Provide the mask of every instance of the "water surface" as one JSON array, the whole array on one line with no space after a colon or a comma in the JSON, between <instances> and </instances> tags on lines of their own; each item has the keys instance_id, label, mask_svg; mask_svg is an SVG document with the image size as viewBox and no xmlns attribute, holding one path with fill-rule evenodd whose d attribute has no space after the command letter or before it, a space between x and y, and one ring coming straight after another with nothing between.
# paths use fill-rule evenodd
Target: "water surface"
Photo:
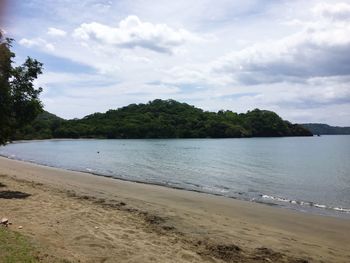
<instances>
[{"instance_id":1,"label":"water surface","mask_svg":"<svg viewBox=\"0 0 350 263\"><path fill-rule=\"evenodd\" d=\"M58 140L34 141L11 144L0 148L0 154L8 157L56 167L99 174L127 180L156 184L226 196L246 200L265 203L314 213L350 217L350 136L338 136L272 138L227 139L201 139L117 140Z\"/></svg>"}]
</instances>

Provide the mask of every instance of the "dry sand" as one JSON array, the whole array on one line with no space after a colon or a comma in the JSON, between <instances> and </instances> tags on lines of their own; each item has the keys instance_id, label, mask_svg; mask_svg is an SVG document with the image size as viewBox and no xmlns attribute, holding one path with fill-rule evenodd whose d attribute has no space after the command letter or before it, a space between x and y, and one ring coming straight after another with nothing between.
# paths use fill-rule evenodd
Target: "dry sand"
<instances>
[{"instance_id":1,"label":"dry sand","mask_svg":"<svg viewBox=\"0 0 350 263\"><path fill-rule=\"evenodd\" d=\"M13 224L9 227L28 236L36 247L38 258L45 262L61 262L65 260L73 262L350 262L350 220L302 213L274 207L216 196L137 183L129 182L82 173L41 166L0 157L0 217L8 217Z\"/></svg>"}]
</instances>

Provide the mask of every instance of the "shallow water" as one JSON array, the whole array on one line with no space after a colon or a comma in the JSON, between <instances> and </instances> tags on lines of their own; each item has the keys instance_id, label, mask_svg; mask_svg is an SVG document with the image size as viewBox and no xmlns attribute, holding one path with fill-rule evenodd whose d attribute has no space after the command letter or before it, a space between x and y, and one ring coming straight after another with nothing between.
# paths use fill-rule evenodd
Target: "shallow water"
<instances>
[{"instance_id":1,"label":"shallow water","mask_svg":"<svg viewBox=\"0 0 350 263\"><path fill-rule=\"evenodd\" d=\"M59 140L33 141L22 143L15 143L0 148L0 154L8 157L56 167L88 172L129 180L150 183L226 196L246 200L265 203L314 213L350 217L350 136L337 136L305 137L271 138L229 139L197 139L121 140Z\"/></svg>"}]
</instances>

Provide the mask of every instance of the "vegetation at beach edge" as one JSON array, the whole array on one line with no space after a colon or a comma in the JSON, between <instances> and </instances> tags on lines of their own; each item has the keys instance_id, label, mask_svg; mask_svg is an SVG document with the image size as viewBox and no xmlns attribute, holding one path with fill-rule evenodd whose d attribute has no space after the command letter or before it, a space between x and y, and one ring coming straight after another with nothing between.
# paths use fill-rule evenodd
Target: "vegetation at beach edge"
<instances>
[{"instance_id":1,"label":"vegetation at beach edge","mask_svg":"<svg viewBox=\"0 0 350 263\"><path fill-rule=\"evenodd\" d=\"M26 262L30 263L39 262L34 255L34 250L32 246L26 238L20 234L16 232L10 230L4 227L0 226L0 262L6 262L10 263L21 262Z\"/></svg>"},{"instance_id":2,"label":"vegetation at beach edge","mask_svg":"<svg viewBox=\"0 0 350 263\"><path fill-rule=\"evenodd\" d=\"M36 60L28 57L23 64L15 67L13 65L14 54L11 50L13 39L7 38L6 39L0 27L0 145L4 144L20 129L32 122L42 110L42 104L39 98L42 89L34 87L34 82L41 73L43 64Z\"/></svg>"},{"instance_id":3,"label":"vegetation at beach edge","mask_svg":"<svg viewBox=\"0 0 350 263\"><path fill-rule=\"evenodd\" d=\"M270 111L255 109L246 113L237 113L227 110L221 110L217 112L205 111L185 103L181 103L174 100L163 100L157 99L144 104L133 104L114 110L110 110L105 113L95 113L87 116L81 119L65 120L47 112L41 114L29 125L17 130L12 138L13 140L26 139L74 138L107 138L111 139L120 138L226 138L260 137L301 136L312 136L312 133L307 129L297 124L293 124L284 120L274 112Z\"/></svg>"}]
</instances>

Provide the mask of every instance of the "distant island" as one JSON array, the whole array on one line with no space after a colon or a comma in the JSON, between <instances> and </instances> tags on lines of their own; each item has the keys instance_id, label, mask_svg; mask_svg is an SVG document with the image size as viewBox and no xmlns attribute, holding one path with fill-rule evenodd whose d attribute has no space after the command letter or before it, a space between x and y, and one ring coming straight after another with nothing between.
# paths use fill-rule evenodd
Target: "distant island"
<instances>
[{"instance_id":1,"label":"distant island","mask_svg":"<svg viewBox=\"0 0 350 263\"><path fill-rule=\"evenodd\" d=\"M306 128L300 125L291 123L284 120L275 113L271 111L255 109L246 113L236 113L228 110L215 112L204 111L193 106L173 100L163 100L157 99L145 104L133 104L114 110L110 110L105 113L95 113L80 119L66 120L48 112L43 112L37 117L33 123L17 131L12 138L13 140L28 139L73 138L107 138L111 139L122 138L228 138L261 137L302 136L312 136L312 133Z\"/></svg>"},{"instance_id":2,"label":"distant island","mask_svg":"<svg viewBox=\"0 0 350 263\"><path fill-rule=\"evenodd\" d=\"M305 128L309 130L315 135L349 135L350 133L350 127L345 127L331 126L326 124L316 123L305 123L303 124L299 124L301 125Z\"/></svg>"}]
</instances>

